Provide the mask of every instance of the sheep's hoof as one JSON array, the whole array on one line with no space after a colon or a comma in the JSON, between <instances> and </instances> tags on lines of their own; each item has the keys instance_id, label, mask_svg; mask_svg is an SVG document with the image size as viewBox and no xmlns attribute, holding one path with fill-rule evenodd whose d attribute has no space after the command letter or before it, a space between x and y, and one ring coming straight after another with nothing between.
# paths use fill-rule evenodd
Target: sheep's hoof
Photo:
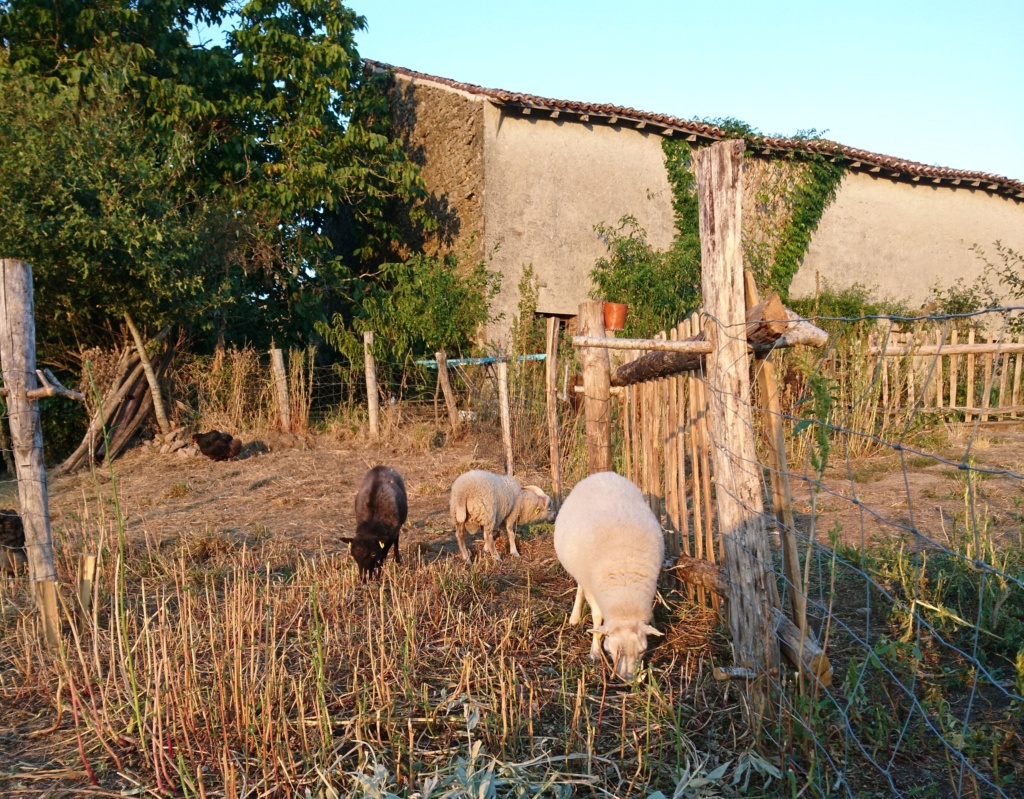
<instances>
[{"instance_id":1,"label":"sheep's hoof","mask_svg":"<svg viewBox=\"0 0 1024 799\"><path fill-rule=\"evenodd\" d=\"M569 621L570 625L578 625L581 621L581 614L575 613L570 615Z\"/></svg>"}]
</instances>

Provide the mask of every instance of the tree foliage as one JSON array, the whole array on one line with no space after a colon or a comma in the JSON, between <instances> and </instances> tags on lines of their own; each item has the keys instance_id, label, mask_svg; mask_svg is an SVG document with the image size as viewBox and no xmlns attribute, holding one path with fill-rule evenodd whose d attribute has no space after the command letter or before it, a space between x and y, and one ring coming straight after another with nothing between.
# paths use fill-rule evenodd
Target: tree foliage
<instances>
[{"instance_id":1,"label":"tree foliage","mask_svg":"<svg viewBox=\"0 0 1024 799\"><path fill-rule=\"evenodd\" d=\"M0 230L0 251L33 261L42 314L55 315L40 324L55 345L91 344L127 310L149 327L175 321L211 332L218 326L239 338L293 340L310 331L328 303L344 307L347 285L394 255L399 228L389 211L423 193L417 170L387 131L386 103L378 80L365 77L353 38L366 20L335 0L252 0L237 5L221 0L0 0L0 197L13 212ZM223 44L194 44L198 29L223 25Z\"/></svg>"},{"instance_id":2,"label":"tree foliage","mask_svg":"<svg viewBox=\"0 0 1024 799\"><path fill-rule=\"evenodd\" d=\"M360 281L354 319L350 322L342 314L336 314L330 324L319 323L316 327L328 343L355 363L362 360L362 332L372 330L376 333L377 355L393 365L400 366L406 357L432 357L441 349L453 354L470 341L480 326L488 321L490 301L500 288L499 275L488 270L482 261L469 270L460 269L455 255L441 257L418 254L404 261L384 264L373 280Z\"/></svg>"}]
</instances>

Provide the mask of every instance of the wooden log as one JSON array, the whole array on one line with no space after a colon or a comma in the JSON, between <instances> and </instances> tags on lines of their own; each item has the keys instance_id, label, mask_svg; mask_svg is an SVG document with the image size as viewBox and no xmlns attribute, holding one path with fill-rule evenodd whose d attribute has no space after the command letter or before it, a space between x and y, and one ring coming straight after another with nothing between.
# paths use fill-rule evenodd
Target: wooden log
<instances>
[{"instance_id":1,"label":"wooden log","mask_svg":"<svg viewBox=\"0 0 1024 799\"><path fill-rule=\"evenodd\" d=\"M708 412L719 528L732 591L727 611L736 665L766 670L777 668L777 650L771 625L771 552L764 521L758 462L754 442L746 341L735 334L745 321L741 227L741 182L744 142L729 139L703 148L697 153L697 168L705 325L704 333L715 349L708 355L709 408ZM749 707L760 707L755 700Z\"/></svg>"},{"instance_id":2,"label":"wooden log","mask_svg":"<svg viewBox=\"0 0 1024 799\"><path fill-rule=\"evenodd\" d=\"M584 404L588 465L588 474L612 470L610 395L610 360L606 349L586 346L580 348L584 382ZM581 335L601 338L605 337L603 310L603 301L594 300L581 303L579 307L578 326Z\"/></svg>"},{"instance_id":3,"label":"wooden log","mask_svg":"<svg viewBox=\"0 0 1024 799\"><path fill-rule=\"evenodd\" d=\"M972 325L968 335L968 347L966 367L966 397L965 406L974 406L975 380L975 352L973 348L975 342L976 330ZM973 416L969 413L965 415L965 422L972 421Z\"/></svg>"},{"instance_id":4,"label":"wooden log","mask_svg":"<svg viewBox=\"0 0 1024 799\"><path fill-rule=\"evenodd\" d=\"M32 269L28 262L0 258L0 368L4 385L7 389L8 415L18 483L18 494L30 575L42 619L45 642L53 650L60 644L60 626L56 600L56 579L47 495L47 477L44 458L42 432L37 403L28 398L27 392L36 388L36 336L34 316Z\"/></svg>"},{"instance_id":5,"label":"wooden log","mask_svg":"<svg viewBox=\"0 0 1024 799\"><path fill-rule=\"evenodd\" d=\"M120 374L102 400L99 407L94 415L79 447L59 466L54 471L55 475L66 474L76 470L87 463L92 463L96 453L96 442L110 426L111 421L121 408L121 404L138 385L140 380L144 378L143 367L137 360L137 354L132 351L131 356L126 363L130 366L134 364L133 370L127 374Z\"/></svg>"},{"instance_id":6,"label":"wooden log","mask_svg":"<svg viewBox=\"0 0 1024 799\"><path fill-rule=\"evenodd\" d=\"M291 415L291 410L286 370L282 350L272 346L270 352L272 373L278 410L279 423L282 431L289 434L292 430Z\"/></svg>"},{"instance_id":7,"label":"wooden log","mask_svg":"<svg viewBox=\"0 0 1024 799\"><path fill-rule=\"evenodd\" d=\"M508 384L508 361L500 360L495 364L497 379L501 425L506 464L506 475L514 475L513 451L511 425L510 402Z\"/></svg>"},{"instance_id":8,"label":"wooden log","mask_svg":"<svg viewBox=\"0 0 1024 799\"><path fill-rule=\"evenodd\" d=\"M561 506L562 486L560 458L560 447L557 405L558 349L561 323L557 316L549 316L546 323L546 355L545 366L546 388L546 412L548 429L550 470L552 483L552 498L555 509Z\"/></svg>"},{"instance_id":9,"label":"wooden log","mask_svg":"<svg viewBox=\"0 0 1024 799\"><path fill-rule=\"evenodd\" d=\"M372 351L374 339L374 331L364 331L363 335L364 349L364 363L368 410L369 431L371 438L376 439L380 436L379 419L379 396L374 357Z\"/></svg>"},{"instance_id":10,"label":"wooden log","mask_svg":"<svg viewBox=\"0 0 1024 799\"><path fill-rule=\"evenodd\" d=\"M798 548L789 479L785 432L783 424L778 382L769 355L757 357L755 368L757 383L761 398L764 403L764 423L768 445L770 478L772 490L773 506L782 545L784 571L793 619L800 630L807 630L806 611L806 598L800 572ZM744 275L747 305L757 302L757 289L753 274L747 270Z\"/></svg>"},{"instance_id":11,"label":"wooden log","mask_svg":"<svg viewBox=\"0 0 1024 799\"><path fill-rule=\"evenodd\" d=\"M461 423L453 390L450 383L446 352L442 350L435 353L438 373L438 381L442 391L445 402L450 425L453 432L457 433L461 427Z\"/></svg>"},{"instance_id":12,"label":"wooden log","mask_svg":"<svg viewBox=\"0 0 1024 799\"><path fill-rule=\"evenodd\" d=\"M170 432L170 425L164 405L158 379L146 350L145 343L130 313L125 311L124 315L126 323L133 338L147 381L152 397L152 403L154 411L161 433L165 435Z\"/></svg>"}]
</instances>

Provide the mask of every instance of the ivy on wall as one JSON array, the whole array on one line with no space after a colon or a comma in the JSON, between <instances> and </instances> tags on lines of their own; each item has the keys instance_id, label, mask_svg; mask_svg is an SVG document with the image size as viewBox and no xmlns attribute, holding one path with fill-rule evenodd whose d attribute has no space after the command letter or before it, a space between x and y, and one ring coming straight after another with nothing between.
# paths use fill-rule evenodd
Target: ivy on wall
<instances>
[{"instance_id":1,"label":"ivy on wall","mask_svg":"<svg viewBox=\"0 0 1024 799\"><path fill-rule=\"evenodd\" d=\"M787 178L759 188L755 195L761 207L783 205L782 224L771 233L771 241L765 246L749 246L750 265L765 288L778 291L783 298L787 298L789 286L799 267L825 210L834 199L846 169L842 162L833 162L819 154L793 154L784 160L789 168ZM693 149L685 140L665 139L662 144L668 180L672 188L677 239L695 243L699 253L699 217ZM734 136L747 140L747 158L754 158L760 136L757 131L738 119L709 120ZM803 137L813 138L813 132Z\"/></svg>"},{"instance_id":2,"label":"ivy on wall","mask_svg":"<svg viewBox=\"0 0 1024 799\"><path fill-rule=\"evenodd\" d=\"M701 254L694 149L683 139L662 140L665 167L672 194L675 234L670 250L658 252L647 242L646 232L633 216L627 215L615 226L600 223L595 229L608 248L608 255L598 260L592 274L595 297L630 304L624 336L647 337L667 328L701 305ZM747 141L748 174L743 206L752 212L744 215L744 265L752 270L761 289L777 291L784 299L825 209L834 200L846 167L816 154L794 153L786 157L767 159L757 154L762 136L747 124L735 119L708 120L733 136Z\"/></svg>"},{"instance_id":3,"label":"ivy on wall","mask_svg":"<svg viewBox=\"0 0 1024 799\"><path fill-rule=\"evenodd\" d=\"M805 255L813 233L817 228L825 210L835 198L846 169L841 162L834 162L816 154L799 158L804 167L802 179L798 181L791 196L791 209L788 223L779 231L774 260L768 275L768 285L785 299L788 295L789 287Z\"/></svg>"}]
</instances>

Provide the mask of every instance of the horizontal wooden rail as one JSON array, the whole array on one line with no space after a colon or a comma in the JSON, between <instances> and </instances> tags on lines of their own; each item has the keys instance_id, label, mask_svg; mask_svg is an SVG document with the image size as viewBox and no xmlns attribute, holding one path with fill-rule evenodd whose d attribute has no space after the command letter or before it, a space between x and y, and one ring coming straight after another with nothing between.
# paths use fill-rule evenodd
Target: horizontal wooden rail
<instances>
[{"instance_id":1,"label":"horizontal wooden rail","mask_svg":"<svg viewBox=\"0 0 1024 799\"><path fill-rule=\"evenodd\" d=\"M1024 342L961 344L953 344L940 346L932 344L919 346L905 345L895 347L889 346L883 351L881 347L876 346L868 348L867 353L876 356L882 354L886 357L929 356L940 355L1005 354L1024 353Z\"/></svg>"},{"instance_id":2,"label":"horizontal wooden rail","mask_svg":"<svg viewBox=\"0 0 1024 799\"><path fill-rule=\"evenodd\" d=\"M705 354L711 352L711 344L703 340L691 340L679 341L648 339L625 339L583 336L573 336L572 341L573 345L579 347L594 347L607 349L628 350L662 351Z\"/></svg>"}]
</instances>

